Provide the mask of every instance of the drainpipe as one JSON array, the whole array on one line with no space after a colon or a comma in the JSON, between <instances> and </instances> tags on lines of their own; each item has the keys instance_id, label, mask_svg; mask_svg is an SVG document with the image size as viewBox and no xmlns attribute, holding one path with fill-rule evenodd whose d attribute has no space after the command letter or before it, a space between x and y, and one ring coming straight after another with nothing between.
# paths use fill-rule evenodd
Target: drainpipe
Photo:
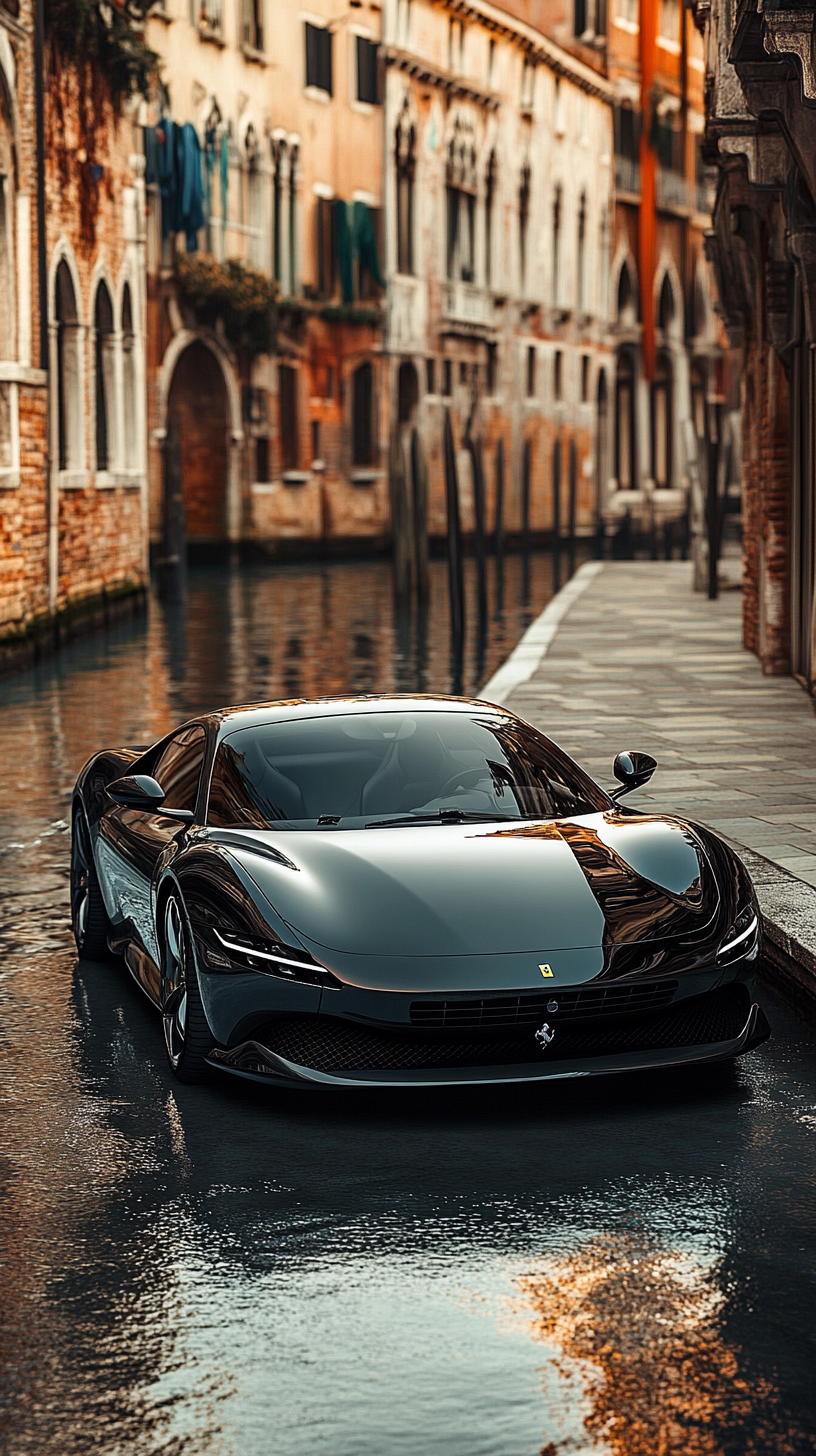
<instances>
[{"instance_id":1,"label":"drainpipe","mask_svg":"<svg viewBox=\"0 0 816 1456\"><path fill-rule=\"evenodd\" d=\"M39 368L47 374L45 467L47 488L48 552L48 592L49 610L53 613L56 608L58 581L58 497L55 477L51 468L51 429L48 308L45 206L44 47L44 0L34 0L34 69L36 157L37 264L39 331Z\"/></svg>"}]
</instances>

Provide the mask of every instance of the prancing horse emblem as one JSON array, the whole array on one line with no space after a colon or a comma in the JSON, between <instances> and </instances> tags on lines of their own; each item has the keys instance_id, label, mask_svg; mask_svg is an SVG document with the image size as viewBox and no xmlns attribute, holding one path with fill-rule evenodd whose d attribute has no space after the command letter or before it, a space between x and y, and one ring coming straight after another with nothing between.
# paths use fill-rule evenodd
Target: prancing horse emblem
<instances>
[{"instance_id":1,"label":"prancing horse emblem","mask_svg":"<svg viewBox=\"0 0 816 1456\"><path fill-rule=\"evenodd\" d=\"M551 978L553 975L552 967L548 964L539 965L539 970L544 978Z\"/></svg>"},{"instance_id":2,"label":"prancing horse emblem","mask_svg":"<svg viewBox=\"0 0 816 1456\"><path fill-rule=\"evenodd\" d=\"M544 1050L550 1045L553 1040L555 1035L555 1031L548 1023L544 1023L540 1029L535 1034L535 1038L540 1044L542 1050Z\"/></svg>"}]
</instances>

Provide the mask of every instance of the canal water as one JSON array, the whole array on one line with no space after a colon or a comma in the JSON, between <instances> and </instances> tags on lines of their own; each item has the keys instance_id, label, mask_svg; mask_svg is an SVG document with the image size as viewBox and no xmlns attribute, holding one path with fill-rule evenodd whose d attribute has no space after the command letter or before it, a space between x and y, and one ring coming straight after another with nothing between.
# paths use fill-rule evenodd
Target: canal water
<instances>
[{"instance_id":1,"label":"canal water","mask_svg":"<svg viewBox=\"0 0 816 1456\"><path fill-rule=\"evenodd\" d=\"M464 651L450 649L444 567L433 565L431 606L424 622L394 613L388 565L375 563L193 571L185 610L151 603L148 619L84 643L0 688L0 1452L8 1456L468 1456L799 1456L816 1451L816 1156L816 1038L781 1006L767 1003L775 1038L732 1069L478 1093L311 1097L240 1086L179 1087L166 1072L158 1021L120 966L76 962L67 922L68 822L72 781L85 758L104 743L147 742L190 714L219 703L349 691L477 691L553 592L549 557L508 557L501 582L492 567L482 613L470 572Z\"/></svg>"}]
</instances>

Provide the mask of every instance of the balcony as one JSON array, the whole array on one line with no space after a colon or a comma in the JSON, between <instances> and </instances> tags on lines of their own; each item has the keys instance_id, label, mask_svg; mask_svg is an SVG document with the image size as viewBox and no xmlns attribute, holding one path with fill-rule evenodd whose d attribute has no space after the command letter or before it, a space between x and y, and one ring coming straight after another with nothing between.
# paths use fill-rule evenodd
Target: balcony
<instances>
[{"instance_id":1,"label":"balcony","mask_svg":"<svg viewBox=\"0 0 816 1456\"><path fill-rule=\"evenodd\" d=\"M658 166L657 173L657 200L658 206L684 209L689 209L691 203L689 182L683 173L664 167Z\"/></svg>"},{"instance_id":2,"label":"balcony","mask_svg":"<svg viewBox=\"0 0 816 1456\"><path fill-rule=\"evenodd\" d=\"M424 353L427 348L427 292L425 280L404 274L397 274L390 278L389 289L388 335L390 348L399 352Z\"/></svg>"},{"instance_id":3,"label":"balcony","mask_svg":"<svg viewBox=\"0 0 816 1456\"><path fill-rule=\"evenodd\" d=\"M472 329L492 328L494 324L494 307L492 295L489 290L466 282L454 281L443 284L442 312L445 319Z\"/></svg>"},{"instance_id":4,"label":"balcony","mask_svg":"<svg viewBox=\"0 0 816 1456\"><path fill-rule=\"evenodd\" d=\"M639 196L640 192L640 162L628 156L615 155L615 185L617 193L626 193Z\"/></svg>"}]
</instances>

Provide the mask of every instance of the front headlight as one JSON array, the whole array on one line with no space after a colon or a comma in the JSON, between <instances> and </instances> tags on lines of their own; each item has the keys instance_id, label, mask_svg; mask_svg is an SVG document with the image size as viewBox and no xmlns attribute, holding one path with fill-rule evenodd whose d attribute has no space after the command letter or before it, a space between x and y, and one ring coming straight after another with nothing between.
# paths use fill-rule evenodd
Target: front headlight
<instances>
[{"instance_id":1,"label":"front headlight","mask_svg":"<svg viewBox=\"0 0 816 1456\"><path fill-rule=\"evenodd\" d=\"M759 922L757 914L753 906L749 905L741 911L720 944L717 955L717 964L725 964L743 957L755 949L759 936Z\"/></svg>"},{"instance_id":2,"label":"front headlight","mask_svg":"<svg viewBox=\"0 0 816 1456\"><path fill-rule=\"evenodd\" d=\"M252 937L212 927L207 934L199 936L204 962L208 969L221 972L251 970L297 982L339 989L342 983L326 968L306 951L280 942Z\"/></svg>"}]
</instances>

